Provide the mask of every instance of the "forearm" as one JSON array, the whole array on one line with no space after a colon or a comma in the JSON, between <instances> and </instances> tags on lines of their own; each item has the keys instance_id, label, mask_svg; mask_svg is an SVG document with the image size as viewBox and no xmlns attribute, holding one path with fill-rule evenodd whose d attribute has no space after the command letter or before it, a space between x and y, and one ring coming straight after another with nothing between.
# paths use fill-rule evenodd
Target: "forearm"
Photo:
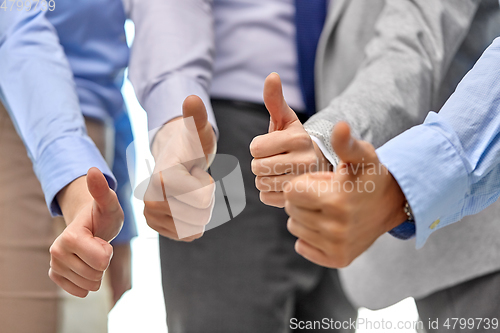
<instances>
[{"instance_id":1,"label":"forearm","mask_svg":"<svg viewBox=\"0 0 500 333\"><path fill-rule=\"evenodd\" d=\"M113 176L95 145L86 134L84 120L80 110L71 71L54 29L46 19L43 12L8 12L0 11L0 84L0 95L15 126L26 147L33 164L35 172L42 186L48 206L54 216L61 213L55 197L67 184L86 174L89 168L95 166L104 172L111 186L116 186Z\"/></svg>"}]
</instances>

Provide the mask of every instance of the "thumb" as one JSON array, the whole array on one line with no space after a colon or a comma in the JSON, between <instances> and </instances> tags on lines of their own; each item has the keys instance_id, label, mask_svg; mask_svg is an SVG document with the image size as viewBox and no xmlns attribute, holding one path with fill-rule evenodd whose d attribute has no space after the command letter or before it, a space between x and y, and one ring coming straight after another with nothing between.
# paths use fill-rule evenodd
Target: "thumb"
<instances>
[{"instance_id":1,"label":"thumb","mask_svg":"<svg viewBox=\"0 0 500 333\"><path fill-rule=\"evenodd\" d=\"M284 98L280 76L276 73L272 73L265 79L264 90L264 102L271 118L269 132L286 129L287 125L299 119L295 113L287 104Z\"/></svg>"},{"instance_id":2,"label":"thumb","mask_svg":"<svg viewBox=\"0 0 500 333\"><path fill-rule=\"evenodd\" d=\"M198 131L202 130L206 127L208 123L208 119L207 112L205 106L203 102L199 97L195 95L191 95L186 98L183 104L183 118L185 119L193 117L196 127Z\"/></svg>"},{"instance_id":3,"label":"thumb","mask_svg":"<svg viewBox=\"0 0 500 333\"><path fill-rule=\"evenodd\" d=\"M211 125L208 121L208 117L205 105L201 99L195 95L191 95L186 98L183 104L183 113L184 123L188 131L195 133L190 122L191 116L194 121L200 142L204 153L207 157L208 165L216 152L216 139L215 134Z\"/></svg>"},{"instance_id":4,"label":"thumb","mask_svg":"<svg viewBox=\"0 0 500 333\"><path fill-rule=\"evenodd\" d=\"M342 162L347 163L357 164L362 163L371 159L370 151L363 141L357 140L351 136L351 131L349 125L345 122L340 122L335 125L332 135L331 143L334 150Z\"/></svg>"},{"instance_id":5,"label":"thumb","mask_svg":"<svg viewBox=\"0 0 500 333\"><path fill-rule=\"evenodd\" d=\"M94 167L89 170L87 176L87 183L88 189L94 200L97 205L102 212L113 211L117 209L119 205L116 195L113 190L109 188L107 180L99 169Z\"/></svg>"}]
</instances>

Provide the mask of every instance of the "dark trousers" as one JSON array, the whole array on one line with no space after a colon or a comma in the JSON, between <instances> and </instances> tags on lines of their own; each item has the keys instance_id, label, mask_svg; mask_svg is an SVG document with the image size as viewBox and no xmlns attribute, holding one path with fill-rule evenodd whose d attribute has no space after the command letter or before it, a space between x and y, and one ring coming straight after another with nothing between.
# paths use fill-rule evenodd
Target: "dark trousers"
<instances>
[{"instance_id":1,"label":"dark trousers","mask_svg":"<svg viewBox=\"0 0 500 333\"><path fill-rule=\"evenodd\" d=\"M500 314L499 310L500 298L500 272L495 272L440 291L422 299L416 301L420 319L424 324L425 332L432 333L456 333L489 332L500 332Z\"/></svg>"},{"instance_id":2,"label":"dark trousers","mask_svg":"<svg viewBox=\"0 0 500 333\"><path fill-rule=\"evenodd\" d=\"M250 168L252 158L249 151L249 145L254 137L267 132L269 124L269 116L264 106L216 100L213 104L219 130L218 153L233 155L239 160L243 175L247 201L245 210L231 221L217 228L207 231L202 238L191 243L178 242L160 237L160 250L162 270L162 278L169 333L280 333L302 331L290 329L291 321L320 321L324 318L340 321L356 320L357 312L347 300L340 286L337 271L324 268L311 263L295 253L294 248L295 239L286 229L287 216L283 210L263 205L259 199L259 193L255 187L255 178ZM352 332L349 330L327 330L331 332ZM304 330L308 332L317 332L322 330Z\"/></svg>"}]
</instances>

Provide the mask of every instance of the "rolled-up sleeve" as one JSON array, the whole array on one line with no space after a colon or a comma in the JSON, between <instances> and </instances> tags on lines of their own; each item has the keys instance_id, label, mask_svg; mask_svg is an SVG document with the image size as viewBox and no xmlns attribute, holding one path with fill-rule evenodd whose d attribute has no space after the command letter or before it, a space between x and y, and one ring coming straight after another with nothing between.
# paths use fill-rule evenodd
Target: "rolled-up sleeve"
<instances>
[{"instance_id":1,"label":"rolled-up sleeve","mask_svg":"<svg viewBox=\"0 0 500 333\"><path fill-rule=\"evenodd\" d=\"M14 11L0 11L0 97L11 117L15 126L27 149L29 156L33 163L34 170L41 184L48 207L53 215L62 214L55 198L59 191L78 177L86 175L89 168L96 167L104 173L111 188L116 189L116 182L109 168L92 140L87 136L83 117L80 108L71 71L54 29L42 11L20 12Z\"/></svg>"}]
</instances>

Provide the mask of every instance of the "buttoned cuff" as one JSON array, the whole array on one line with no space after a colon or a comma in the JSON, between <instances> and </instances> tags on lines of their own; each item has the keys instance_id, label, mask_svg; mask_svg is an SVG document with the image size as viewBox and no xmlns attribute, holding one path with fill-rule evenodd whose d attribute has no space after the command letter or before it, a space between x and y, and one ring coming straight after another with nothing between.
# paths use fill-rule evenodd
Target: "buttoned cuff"
<instances>
[{"instance_id":1,"label":"buttoned cuff","mask_svg":"<svg viewBox=\"0 0 500 333\"><path fill-rule=\"evenodd\" d=\"M188 77L177 75L170 75L168 78L156 86L145 98L144 107L148 114L148 123L150 144L152 143L156 134L165 123L177 117L182 117L182 106L185 99L191 95L195 95L201 98L206 108L208 116L208 120L218 136L218 132L216 122L211 103L210 97L206 89L194 79Z\"/></svg>"},{"instance_id":2,"label":"buttoned cuff","mask_svg":"<svg viewBox=\"0 0 500 333\"><path fill-rule=\"evenodd\" d=\"M406 221L400 225L389 231L389 234L396 238L403 240L408 240L414 238L416 234L416 228L415 223L408 221Z\"/></svg>"},{"instance_id":3,"label":"buttoned cuff","mask_svg":"<svg viewBox=\"0 0 500 333\"><path fill-rule=\"evenodd\" d=\"M116 180L98 149L88 136L75 136L62 137L56 140L46 147L43 152L34 164L34 170L41 184L45 197L48 208L53 216L63 215L55 197L62 189L76 179L87 174L88 170L93 167L98 168L105 176L111 189L116 190Z\"/></svg>"},{"instance_id":4,"label":"buttoned cuff","mask_svg":"<svg viewBox=\"0 0 500 333\"><path fill-rule=\"evenodd\" d=\"M453 144L445 134L454 132L443 122L437 122L439 116L431 111L424 124L413 128L393 139L377 150L378 156L382 164L386 166L400 186L414 214L416 231L416 248L421 248L433 232L462 218L462 211L468 187L468 174L465 166L457 150L458 140ZM392 231L392 234L397 233L397 229Z\"/></svg>"}]
</instances>

